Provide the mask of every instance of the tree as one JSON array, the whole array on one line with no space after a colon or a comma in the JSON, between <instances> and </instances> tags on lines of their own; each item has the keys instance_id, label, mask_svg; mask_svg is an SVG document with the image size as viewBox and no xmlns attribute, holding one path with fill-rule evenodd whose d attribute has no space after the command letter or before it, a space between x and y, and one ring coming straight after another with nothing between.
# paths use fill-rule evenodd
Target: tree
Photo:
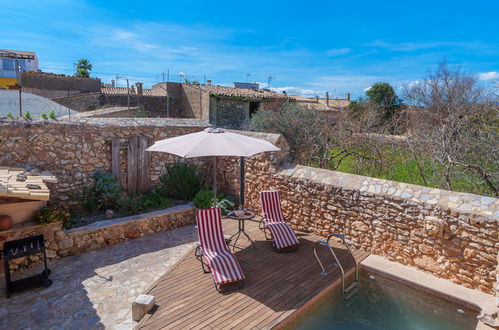
<instances>
[{"instance_id":1,"label":"tree","mask_svg":"<svg viewBox=\"0 0 499 330\"><path fill-rule=\"evenodd\" d=\"M488 191L494 195L498 196L499 166L499 148L497 142L499 138L497 127L499 122L498 109L494 101L494 97L478 84L475 76L463 72L459 69L450 69L446 61L442 61L435 72L430 72L421 82L405 87L404 96L413 107L409 125L408 146L416 156L426 155L432 162L436 163L434 167L443 170L443 177L447 189L452 190L458 189L463 179L463 174L473 174L476 179L473 184L488 187Z\"/></svg>"},{"instance_id":2,"label":"tree","mask_svg":"<svg viewBox=\"0 0 499 330\"><path fill-rule=\"evenodd\" d=\"M356 100L351 102L348 108L351 119L358 121L363 122L367 129L376 132L383 131L387 133L396 134L400 133L394 124L399 120L392 120L398 112L402 103L401 99L397 96L393 87L388 82L379 82L372 85L365 93L365 97L360 97ZM387 130L387 125L392 127Z\"/></svg>"},{"instance_id":3,"label":"tree","mask_svg":"<svg viewBox=\"0 0 499 330\"><path fill-rule=\"evenodd\" d=\"M378 106L382 113L385 119L392 117L397 109L397 107L401 104L401 100L397 96L394 89L389 83L385 82L379 82L372 85L366 92L367 99L368 103Z\"/></svg>"},{"instance_id":4,"label":"tree","mask_svg":"<svg viewBox=\"0 0 499 330\"><path fill-rule=\"evenodd\" d=\"M312 110L296 103L279 102L268 105L263 109L254 114L251 120L250 129L256 131L269 132L282 134L286 139L290 148L290 153L293 160L301 164L336 170L347 156L353 156L363 159L367 158L358 150L368 148L369 144L363 136L357 132L365 128L356 121L352 121L347 118L347 114L341 112L336 114ZM371 154L376 152L367 152Z\"/></svg>"},{"instance_id":5,"label":"tree","mask_svg":"<svg viewBox=\"0 0 499 330\"><path fill-rule=\"evenodd\" d=\"M88 78L90 77L90 72L92 69L92 65L89 61L88 59L82 58L76 63L76 71L74 75L74 76Z\"/></svg>"}]
</instances>

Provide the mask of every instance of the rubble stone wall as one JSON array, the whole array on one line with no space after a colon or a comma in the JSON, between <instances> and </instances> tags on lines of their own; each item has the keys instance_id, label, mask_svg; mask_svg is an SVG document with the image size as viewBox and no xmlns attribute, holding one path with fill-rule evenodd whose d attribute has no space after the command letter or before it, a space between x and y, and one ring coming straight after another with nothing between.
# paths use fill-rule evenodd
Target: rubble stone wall
<instances>
[{"instance_id":1,"label":"rubble stone wall","mask_svg":"<svg viewBox=\"0 0 499 330\"><path fill-rule=\"evenodd\" d=\"M43 234L46 242L46 253L49 260L70 255L75 255L143 236L195 223L195 208L191 203L166 209L124 218L101 221L85 226L67 230L62 229L62 222L45 225L27 225L13 228L6 231L0 231L0 249L3 249L3 242L36 235ZM31 267L42 262L41 256L35 255L12 260L10 264L12 271Z\"/></svg>"},{"instance_id":2,"label":"rubble stone wall","mask_svg":"<svg viewBox=\"0 0 499 330\"><path fill-rule=\"evenodd\" d=\"M325 237L331 233L341 233L357 247L400 263L416 267L469 288L477 288L488 293L493 293L496 280L499 246L499 199L471 194L454 192L344 173L285 163L279 167L259 162L248 161L247 165L245 195L248 206L260 213L259 191L274 190L280 191L284 215L295 229L316 233Z\"/></svg>"},{"instance_id":3,"label":"rubble stone wall","mask_svg":"<svg viewBox=\"0 0 499 330\"><path fill-rule=\"evenodd\" d=\"M49 171L58 178L57 184L49 184L52 201L74 203L83 190L93 182L92 175L97 171L111 172L112 159L110 138L115 137L120 138L120 142L127 142L131 136L152 136L152 142L166 138L196 132L210 126L207 122L191 119L166 119L140 118L134 119L112 118L75 118L60 120L29 120L16 118L0 120L0 165L22 167L35 167L43 171ZM151 152L150 173L152 184L157 183L160 175L164 174L168 164L179 161L178 157L165 153ZM122 162L126 162L126 157L122 157ZM193 162L203 162L194 158Z\"/></svg>"}]
</instances>

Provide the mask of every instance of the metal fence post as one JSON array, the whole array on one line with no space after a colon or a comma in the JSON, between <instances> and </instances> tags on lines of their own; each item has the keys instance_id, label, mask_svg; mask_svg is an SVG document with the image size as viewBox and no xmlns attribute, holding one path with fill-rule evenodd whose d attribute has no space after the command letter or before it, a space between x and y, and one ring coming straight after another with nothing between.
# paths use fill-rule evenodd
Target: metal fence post
<instances>
[{"instance_id":1,"label":"metal fence post","mask_svg":"<svg viewBox=\"0 0 499 330\"><path fill-rule=\"evenodd\" d=\"M19 87L19 109L21 119L23 117L22 108L22 87Z\"/></svg>"}]
</instances>

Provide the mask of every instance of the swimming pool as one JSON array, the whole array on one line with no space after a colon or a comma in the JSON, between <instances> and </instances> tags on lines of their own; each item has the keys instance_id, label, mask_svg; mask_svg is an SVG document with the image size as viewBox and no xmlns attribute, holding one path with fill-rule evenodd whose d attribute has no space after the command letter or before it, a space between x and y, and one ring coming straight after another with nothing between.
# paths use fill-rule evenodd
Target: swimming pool
<instances>
[{"instance_id":1,"label":"swimming pool","mask_svg":"<svg viewBox=\"0 0 499 330\"><path fill-rule=\"evenodd\" d=\"M343 301L340 286L291 323L287 328L292 329L324 329L359 330L377 329L438 330L467 330L476 328L478 309L442 298L397 282L374 273L362 270L360 274L360 283L358 293L347 302Z\"/></svg>"}]
</instances>

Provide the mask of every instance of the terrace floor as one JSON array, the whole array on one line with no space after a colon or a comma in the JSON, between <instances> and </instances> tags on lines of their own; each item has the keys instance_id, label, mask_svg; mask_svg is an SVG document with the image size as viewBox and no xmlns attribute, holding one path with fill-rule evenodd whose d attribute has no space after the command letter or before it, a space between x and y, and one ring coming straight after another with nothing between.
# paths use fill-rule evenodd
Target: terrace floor
<instances>
[{"instance_id":1,"label":"terrace floor","mask_svg":"<svg viewBox=\"0 0 499 330\"><path fill-rule=\"evenodd\" d=\"M131 308L133 300L159 278L189 251L191 250L197 238L195 227L190 225L184 227L146 236L78 255L61 258L49 262L49 267L52 271L50 277L53 281L52 286L13 294L8 300L5 296L5 281L2 273L0 276L0 329L133 329L137 323L132 321ZM40 272L42 267L36 267L13 274L17 278Z\"/></svg>"},{"instance_id":2,"label":"terrace floor","mask_svg":"<svg viewBox=\"0 0 499 330\"><path fill-rule=\"evenodd\" d=\"M246 229L250 236L256 243L255 250L244 237L240 238L234 253L240 263L247 279L244 288L234 292L223 294L217 292L214 287L211 274L204 274L199 263L195 258L193 253L189 253L149 289L148 293L155 296L157 306L151 314L146 315L137 326L143 329L198 329L202 328L217 329L267 329L273 327L310 301L318 294L340 278L339 269L331 267L332 257L325 248L319 249L324 261L329 261L329 275L323 277L320 273L320 268L313 255L313 245L321 237L311 234L299 234L300 248L297 252L280 254L275 252L270 241L266 241L256 221L246 221ZM335 244L334 248L341 262L349 272L353 271L354 261L340 244ZM225 234L232 234L237 231L237 221L225 218L223 225ZM368 256L368 252L354 251L355 257L359 262Z\"/></svg>"}]
</instances>

